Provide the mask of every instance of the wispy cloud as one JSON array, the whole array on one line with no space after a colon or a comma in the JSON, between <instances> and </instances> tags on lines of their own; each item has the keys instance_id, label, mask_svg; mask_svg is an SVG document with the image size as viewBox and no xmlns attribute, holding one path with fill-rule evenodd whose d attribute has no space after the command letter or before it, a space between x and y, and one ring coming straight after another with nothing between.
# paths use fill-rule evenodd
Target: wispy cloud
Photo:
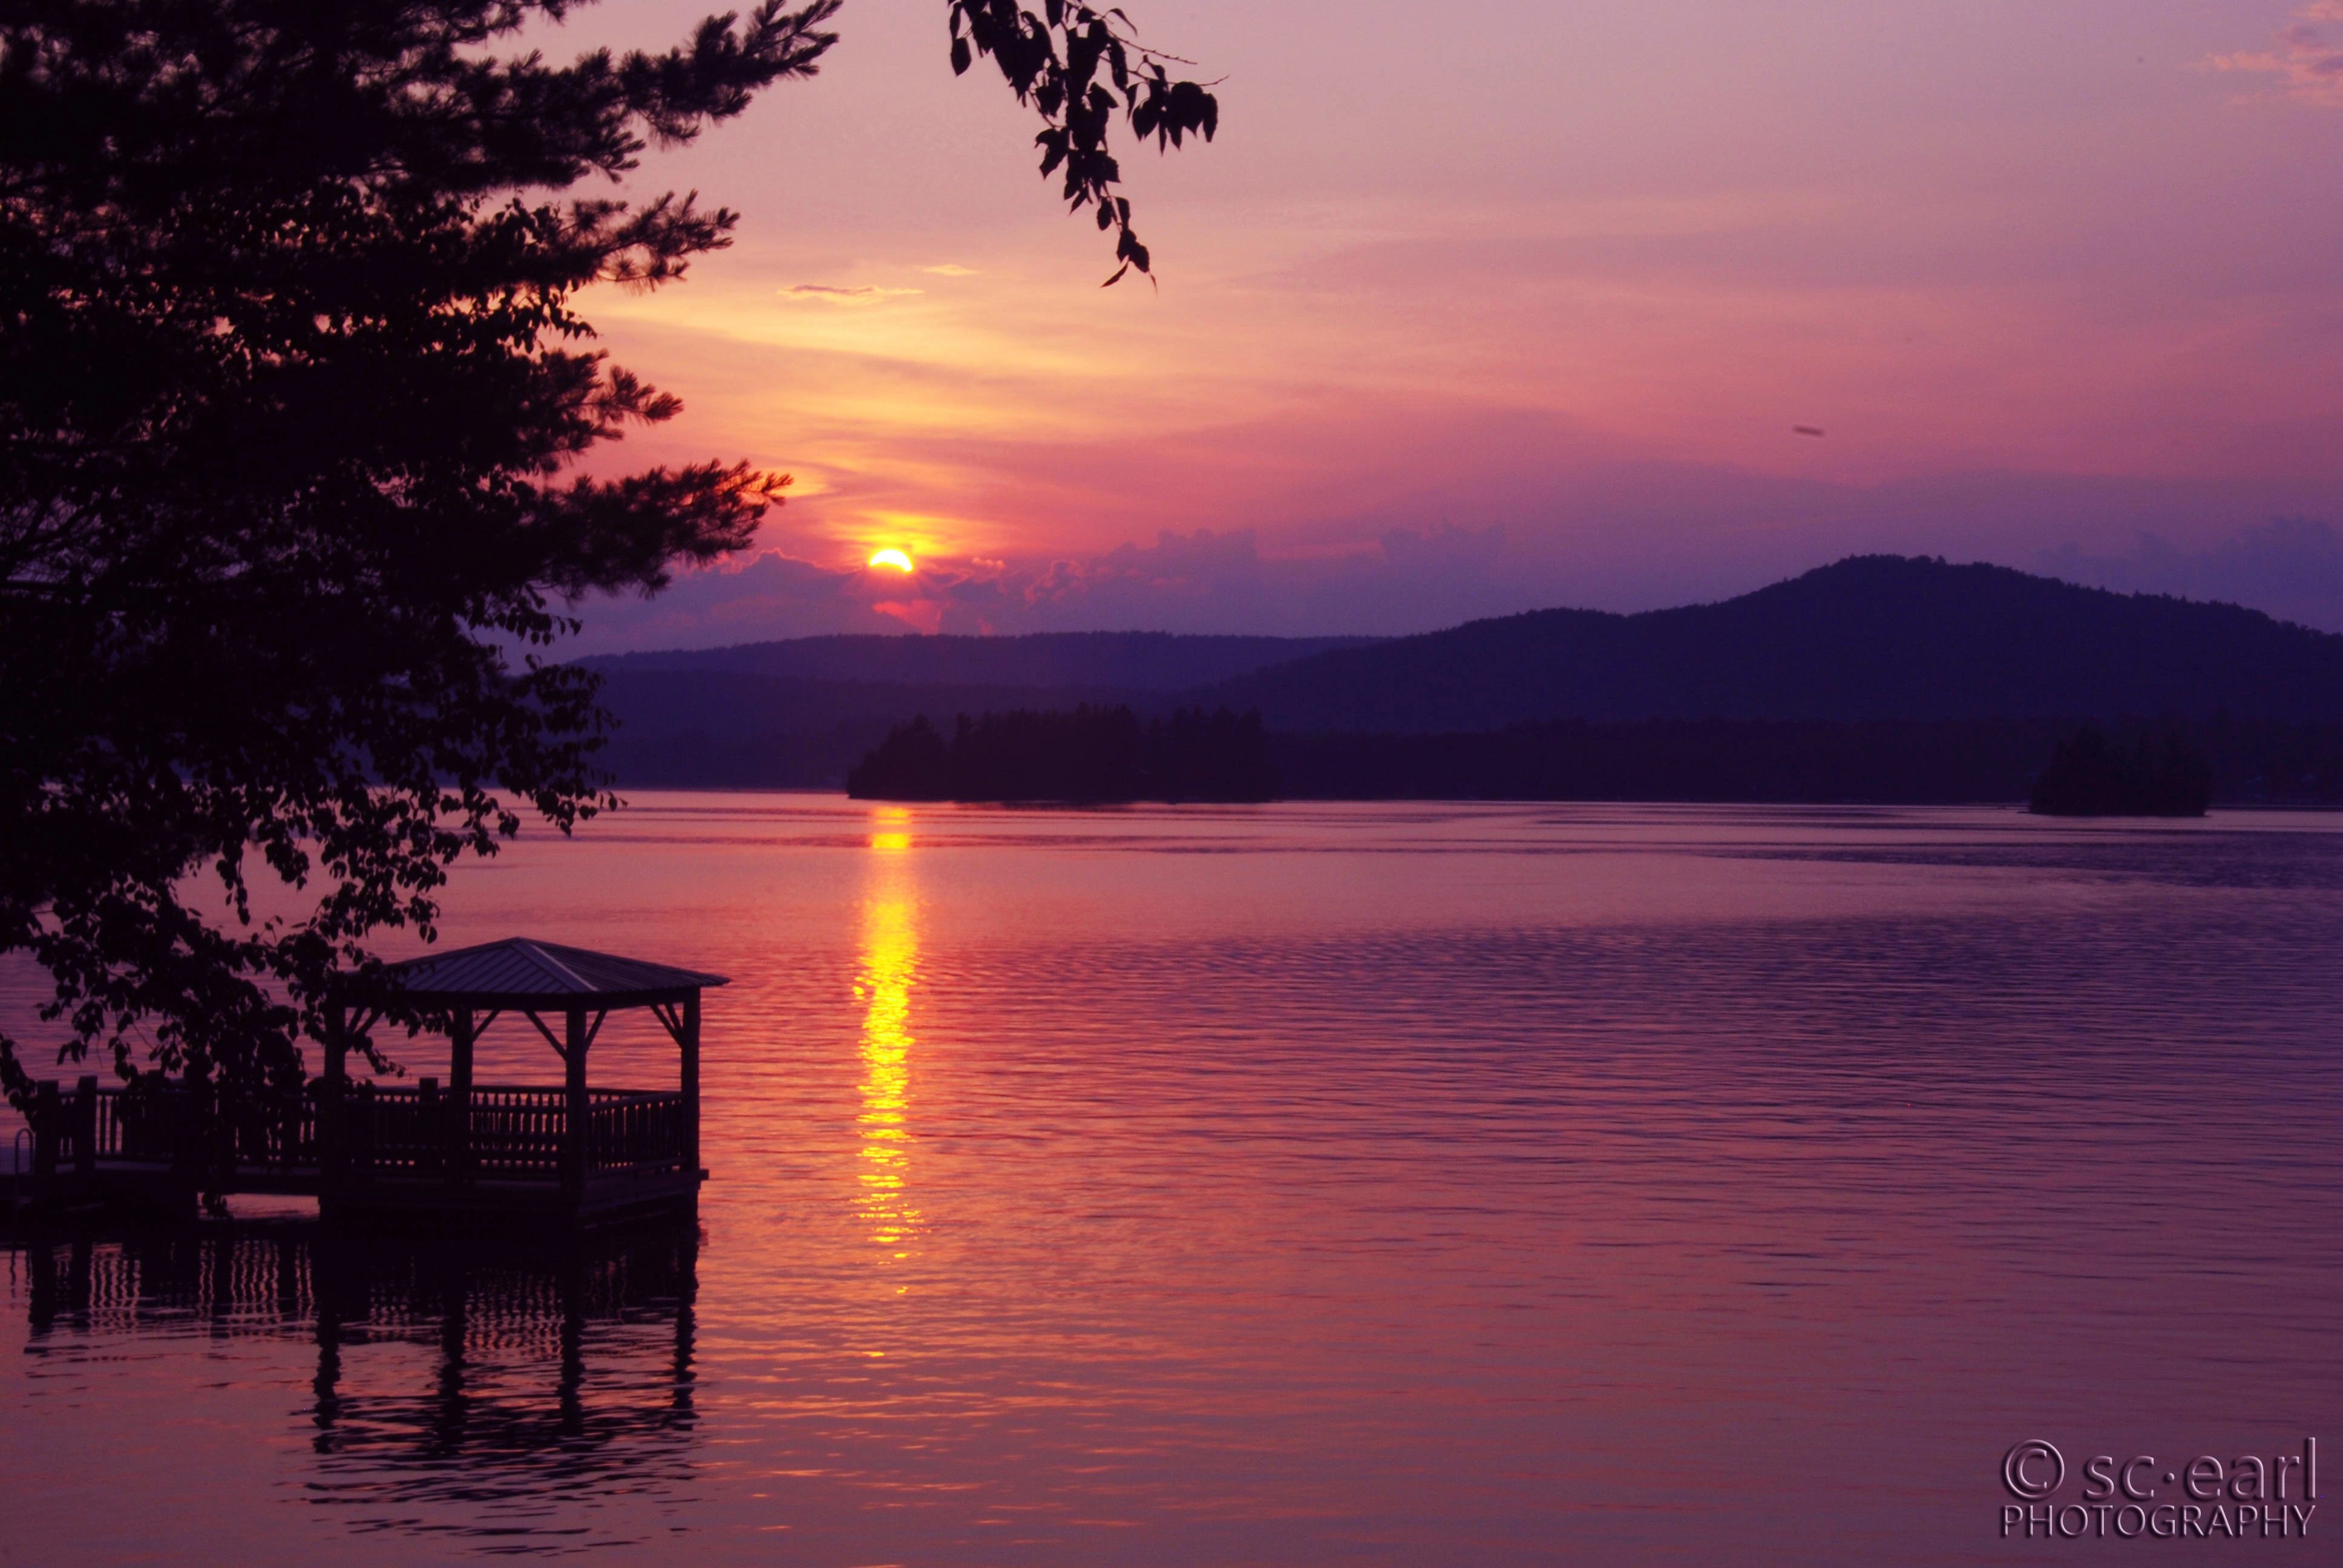
<instances>
[{"instance_id":1,"label":"wispy cloud","mask_svg":"<svg viewBox=\"0 0 2343 1568\"><path fill-rule=\"evenodd\" d=\"M2324 24L2343 24L2343 0L2314 0L2293 13L2293 20L2276 35L2278 50L2213 56L2205 63L2216 71L2247 73L2276 76L2284 93L2300 101L2343 108L2343 36Z\"/></svg>"},{"instance_id":2,"label":"wispy cloud","mask_svg":"<svg viewBox=\"0 0 2343 1568\"><path fill-rule=\"evenodd\" d=\"M920 267L923 273L952 277L978 276L979 270L951 263Z\"/></svg>"},{"instance_id":3,"label":"wispy cloud","mask_svg":"<svg viewBox=\"0 0 2343 1568\"><path fill-rule=\"evenodd\" d=\"M843 286L815 284L801 284L779 291L783 297L825 303L852 305L879 303L893 297L923 294L922 289L885 287L875 286Z\"/></svg>"},{"instance_id":4,"label":"wispy cloud","mask_svg":"<svg viewBox=\"0 0 2343 1568\"><path fill-rule=\"evenodd\" d=\"M2343 533L2321 519L2279 517L2259 525L2241 527L2197 546L2176 542L2151 529L2139 529L2128 551L2092 551L2073 541L2037 554L2032 568L2071 581L2123 591L2168 593L2250 605L2286 619L2331 629L2343 620Z\"/></svg>"}]
</instances>

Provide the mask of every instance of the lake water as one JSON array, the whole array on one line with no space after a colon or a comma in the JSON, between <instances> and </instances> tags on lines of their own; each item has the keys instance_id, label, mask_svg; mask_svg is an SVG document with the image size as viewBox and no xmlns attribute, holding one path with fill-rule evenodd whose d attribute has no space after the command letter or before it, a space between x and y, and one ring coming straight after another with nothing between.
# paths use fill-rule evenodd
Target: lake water
<instances>
[{"instance_id":1,"label":"lake water","mask_svg":"<svg viewBox=\"0 0 2343 1568\"><path fill-rule=\"evenodd\" d=\"M2046 823L2008 811L1420 805L1056 811L865 807L820 796L668 796L460 875L447 900L447 944L525 933L729 973L708 1004L708 1165L699 1230L565 1248L337 1242L281 1220L183 1237L9 1251L0 1322L0 1563L381 1562L525 1554L743 1564L2332 1562L2343 1516L2315 1515L2309 1539L2003 1540L2004 1455L2026 1438L2058 1445L2076 1503L2089 1456L2156 1456L2143 1487L2200 1454L2280 1459L2343 1435L2343 819L2263 813L2157 826ZM598 1081L670 1087L673 1048L615 1020L595 1054ZM536 1037L499 1024L481 1076L558 1081Z\"/></svg>"}]
</instances>

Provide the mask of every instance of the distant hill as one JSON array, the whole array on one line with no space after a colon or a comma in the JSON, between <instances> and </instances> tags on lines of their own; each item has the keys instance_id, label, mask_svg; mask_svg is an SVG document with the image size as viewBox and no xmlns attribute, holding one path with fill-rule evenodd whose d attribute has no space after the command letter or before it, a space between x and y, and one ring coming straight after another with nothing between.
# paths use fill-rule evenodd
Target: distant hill
<instances>
[{"instance_id":1,"label":"distant hill","mask_svg":"<svg viewBox=\"0 0 2343 1568\"><path fill-rule=\"evenodd\" d=\"M588 659L621 726L602 759L623 787L833 787L898 724L923 713L947 728L957 715L1127 705L1144 721L1185 706L1258 709L1276 735L1424 737L1410 749L1278 746L1288 772L1312 794L1443 789L1676 789L1675 779L1734 778L1753 792L1820 788L1785 761L1802 745L1818 758L1891 744L1885 731L1834 736L1783 729L1716 739L1657 729L1591 736L1562 731L1461 749L1440 738L1567 720L1614 726L1722 719L1807 726L2006 720L2020 728L1963 739L1971 763L1831 762L1850 797L1942 786L2023 791L2061 721L2229 718L2329 728L2343 722L2343 639L2237 607L2088 589L1996 567L1873 556L1851 558L1730 601L1632 615L1544 610L1402 639L1184 637L1156 633L1046 634L1014 638L834 637ZM2309 740L2268 737L2218 749L2225 799L2328 793L2328 760L2283 759ZM1689 747L1726 749L1695 771L1636 772Z\"/></svg>"},{"instance_id":2,"label":"distant hill","mask_svg":"<svg viewBox=\"0 0 2343 1568\"><path fill-rule=\"evenodd\" d=\"M1604 723L1561 719L1461 734L1274 734L1270 737L1271 792L1286 799L1641 800L1906 804L2025 801L2077 729L2067 719L1994 719L1924 721L1637 720ZM2343 802L2343 725L2228 719L2114 726L2110 748L2135 756L2141 742L2167 756L2176 740L2209 777L2197 777L2187 810L2202 809L2206 792L2218 803L2333 807ZM2163 812L2166 802L2121 799L2082 805L2082 810Z\"/></svg>"},{"instance_id":3,"label":"distant hill","mask_svg":"<svg viewBox=\"0 0 2343 1568\"><path fill-rule=\"evenodd\" d=\"M578 663L608 673L709 671L820 681L1001 688L1118 689L1172 693L1223 681L1272 666L1325 652L1369 646L1380 639L1361 637L1299 638L1187 635L1149 632L1035 633L1011 637L836 635L703 649L590 657Z\"/></svg>"},{"instance_id":4,"label":"distant hill","mask_svg":"<svg viewBox=\"0 0 2343 1568\"><path fill-rule=\"evenodd\" d=\"M1630 615L1560 608L1470 623L1448 630L1317 655L1220 683L1186 699L1261 710L1272 730L1394 734L1485 730L1527 721L1725 719L1832 721L2230 715L2304 721L2343 720L2343 639L2233 606L2086 588L1994 566L1880 556L1852 558L1730 601Z\"/></svg>"},{"instance_id":5,"label":"distant hill","mask_svg":"<svg viewBox=\"0 0 2343 1568\"><path fill-rule=\"evenodd\" d=\"M1173 694L1301 658L1373 644L1370 638L1282 638L1098 632L1006 637L829 636L720 648L594 657L578 661L603 676L602 702L621 722L598 760L625 786L819 788L841 786L847 771L901 721L924 713L946 724L960 713L1127 705L1151 716L1169 710Z\"/></svg>"},{"instance_id":6,"label":"distant hill","mask_svg":"<svg viewBox=\"0 0 2343 1568\"><path fill-rule=\"evenodd\" d=\"M847 772L900 721L923 712L947 723L958 714L1019 709L1071 709L1085 704L1153 707L1160 694L1121 688L813 680L726 670L639 668L628 663L601 663L601 701L621 722L598 760L623 784L643 788L841 788Z\"/></svg>"}]
</instances>

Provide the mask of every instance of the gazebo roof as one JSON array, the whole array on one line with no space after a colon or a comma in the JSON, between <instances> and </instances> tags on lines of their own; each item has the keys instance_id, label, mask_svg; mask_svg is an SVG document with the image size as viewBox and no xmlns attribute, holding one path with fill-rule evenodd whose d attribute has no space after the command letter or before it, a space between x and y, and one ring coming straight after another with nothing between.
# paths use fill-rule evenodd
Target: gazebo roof
<instances>
[{"instance_id":1,"label":"gazebo roof","mask_svg":"<svg viewBox=\"0 0 2343 1568\"><path fill-rule=\"evenodd\" d=\"M728 983L728 977L522 938L512 939L428 955L388 967L405 996L437 1005L554 1010L573 1006L603 1010L680 1000L687 994Z\"/></svg>"}]
</instances>

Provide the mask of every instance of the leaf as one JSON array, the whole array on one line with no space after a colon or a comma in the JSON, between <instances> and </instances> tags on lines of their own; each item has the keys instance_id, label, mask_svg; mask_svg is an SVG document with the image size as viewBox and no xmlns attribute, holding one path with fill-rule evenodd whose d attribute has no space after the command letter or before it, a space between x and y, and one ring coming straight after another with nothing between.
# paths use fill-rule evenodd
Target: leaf
<instances>
[{"instance_id":1,"label":"leaf","mask_svg":"<svg viewBox=\"0 0 2343 1568\"><path fill-rule=\"evenodd\" d=\"M972 63L972 58L969 40L956 36L951 43L950 58L953 71L956 75L965 74Z\"/></svg>"},{"instance_id":2,"label":"leaf","mask_svg":"<svg viewBox=\"0 0 2343 1568\"><path fill-rule=\"evenodd\" d=\"M1117 193L1121 170L1108 148L1113 114L1120 109L1138 140L1155 139L1160 149L1180 148L1190 133L1201 131L1208 141L1217 130L1218 103L1200 84L1171 78L1165 62L1178 57L1152 55L1130 31L1130 16L1120 7L1098 11L1075 0L1041 0L1041 14L1021 9L1017 0L951 0L955 75L965 71L975 55L993 56L1019 101L1037 109L1045 127L1034 140L1043 152L1039 169L1045 178L1059 175L1071 212L1093 205L1099 229L1120 228L1117 253L1121 265L1110 284L1134 268L1152 278L1148 253L1131 232L1131 202ZM960 21L966 16L970 48L958 47Z\"/></svg>"}]
</instances>

